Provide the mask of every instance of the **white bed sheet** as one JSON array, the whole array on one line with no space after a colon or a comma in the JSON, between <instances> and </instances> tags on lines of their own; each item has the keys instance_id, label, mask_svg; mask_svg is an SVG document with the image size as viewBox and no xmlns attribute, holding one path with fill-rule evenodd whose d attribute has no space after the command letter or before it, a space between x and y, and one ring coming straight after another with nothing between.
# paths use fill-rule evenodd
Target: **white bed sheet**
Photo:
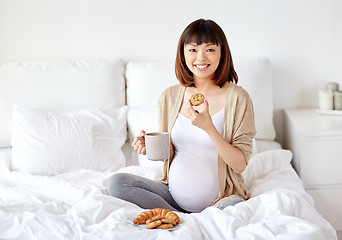
<instances>
[{"instance_id":1,"label":"white bed sheet","mask_svg":"<svg viewBox=\"0 0 342 240\"><path fill-rule=\"evenodd\" d=\"M107 173L84 170L77 171L52 177L37 176L20 172L11 172L8 167L10 154L7 150L0 153L0 239L148 239L254 239L277 239L306 240L337 239L335 231L328 222L319 215L314 208L314 203L312 199L304 190L301 182L290 163L293 154L286 150L273 150L257 154L251 158L244 176L251 198L245 202L220 210L214 207L209 207L200 213L186 214L178 213L183 222L180 228L174 231L160 230L141 230L132 225L127 223L143 210L135 205L112 197L107 195L106 187L109 179L113 173ZM153 170L135 166L131 166L122 169L118 172L129 172L153 179L156 175Z\"/></svg>"}]
</instances>

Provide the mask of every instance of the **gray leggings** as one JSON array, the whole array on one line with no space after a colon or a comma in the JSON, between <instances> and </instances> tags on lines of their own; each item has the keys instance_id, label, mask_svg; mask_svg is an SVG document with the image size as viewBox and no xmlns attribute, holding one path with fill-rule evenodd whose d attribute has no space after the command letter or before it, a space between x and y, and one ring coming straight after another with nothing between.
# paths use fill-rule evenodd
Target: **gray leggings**
<instances>
[{"instance_id":1,"label":"gray leggings","mask_svg":"<svg viewBox=\"0 0 342 240\"><path fill-rule=\"evenodd\" d=\"M164 184L165 183L155 181L135 175L127 173L117 173L111 177L108 188L108 191L111 196L133 203L144 209L163 208L168 209L172 211L176 211L187 212L180 207L179 207L172 197L169 191L168 185Z\"/></svg>"}]
</instances>

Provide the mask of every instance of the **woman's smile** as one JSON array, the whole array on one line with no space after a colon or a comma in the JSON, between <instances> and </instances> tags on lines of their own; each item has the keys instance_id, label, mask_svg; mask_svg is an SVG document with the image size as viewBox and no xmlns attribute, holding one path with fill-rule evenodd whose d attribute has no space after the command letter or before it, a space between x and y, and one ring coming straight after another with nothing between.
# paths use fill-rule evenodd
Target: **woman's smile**
<instances>
[{"instance_id":1,"label":"woman's smile","mask_svg":"<svg viewBox=\"0 0 342 240\"><path fill-rule=\"evenodd\" d=\"M194 65L197 69L201 71L206 70L207 70L210 65L211 64L194 64Z\"/></svg>"}]
</instances>

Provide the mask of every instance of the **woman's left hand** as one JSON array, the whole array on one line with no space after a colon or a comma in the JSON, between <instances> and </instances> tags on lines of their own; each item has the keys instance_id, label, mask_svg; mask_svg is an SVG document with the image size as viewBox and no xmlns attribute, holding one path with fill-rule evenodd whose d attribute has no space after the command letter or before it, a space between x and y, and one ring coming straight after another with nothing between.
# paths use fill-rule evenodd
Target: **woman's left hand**
<instances>
[{"instance_id":1,"label":"woman's left hand","mask_svg":"<svg viewBox=\"0 0 342 240\"><path fill-rule=\"evenodd\" d=\"M214 128L215 128L212 121L211 116L209 112L209 104L207 100L208 99L205 99L203 105L204 105L203 108L202 112L199 112L193 108L193 107L190 102L188 110L192 124L198 127L207 132Z\"/></svg>"}]
</instances>

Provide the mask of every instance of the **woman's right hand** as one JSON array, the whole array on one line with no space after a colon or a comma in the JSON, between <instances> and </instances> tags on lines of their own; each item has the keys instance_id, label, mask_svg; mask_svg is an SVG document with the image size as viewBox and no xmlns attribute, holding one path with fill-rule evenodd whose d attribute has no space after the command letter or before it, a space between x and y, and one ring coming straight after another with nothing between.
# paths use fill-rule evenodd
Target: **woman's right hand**
<instances>
[{"instance_id":1,"label":"woman's right hand","mask_svg":"<svg viewBox=\"0 0 342 240\"><path fill-rule=\"evenodd\" d=\"M132 145L134 149L134 151L138 152L140 154L146 155L145 138L145 132L146 131L142 130L141 129L140 136L135 137L132 143Z\"/></svg>"}]
</instances>

